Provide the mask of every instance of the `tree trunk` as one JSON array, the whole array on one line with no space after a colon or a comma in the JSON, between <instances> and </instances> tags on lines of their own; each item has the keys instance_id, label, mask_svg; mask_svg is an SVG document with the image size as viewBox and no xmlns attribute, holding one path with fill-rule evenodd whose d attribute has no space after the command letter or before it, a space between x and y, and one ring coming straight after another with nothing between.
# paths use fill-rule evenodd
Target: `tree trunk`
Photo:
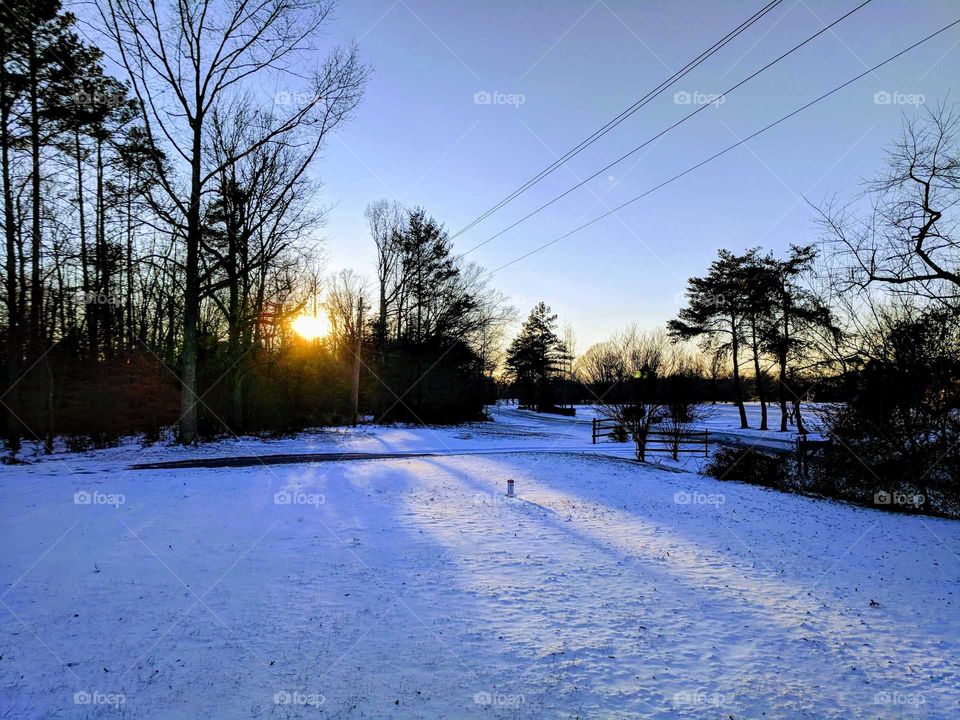
<instances>
[{"instance_id":1,"label":"tree trunk","mask_svg":"<svg viewBox=\"0 0 960 720\"><path fill-rule=\"evenodd\" d=\"M95 251L95 268L96 300L95 313L99 332L102 337L102 347L105 355L109 357L112 353L112 311L111 307L113 299L110 294L110 282L109 255L105 233L104 165L103 160L103 140L98 137L96 141L96 198Z\"/></svg>"},{"instance_id":2,"label":"tree trunk","mask_svg":"<svg viewBox=\"0 0 960 720\"><path fill-rule=\"evenodd\" d=\"M41 330L42 293L40 260L42 236L41 231L41 196L40 132L38 62L35 32L31 29L28 34L30 114L31 183L32 197L30 313L30 325L29 336L31 357L38 357L41 352L42 337Z\"/></svg>"},{"instance_id":3,"label":"tree trunk","mask_svg":"<svg viewBox=\"0 0 960 720\"><path fill-rule=\"evenodd\" d=\"M230 384L231 402L232 406L231 415L232 430L235 434L240 432L242 407L240 361L241 356L240 345L241 320L240 297L240 287L238 275L239 235L240 229L232 194L235 187L230 183L223 195L228 250L224 268L227 274L228 288L228 361L231 367Z\"/></svg>"},{"instance_id":4,"label":"tree trunk","mask_svg":"<svg viewBox=\"0 0 960 720\"><path fill-rule=\"evenodd\" d=\"M781 351L778 355L779 366L778 387L779 403L781 412L780 431L785 433L788 428L787 392L786 379L786 373L787 361L785 353Z\"/></svg>"},{"instance_id":5,"label":"tree trunk","mask_svg":"<svg viewBox=\"0 0 960 720\"><path fill-rule=\"evenodd\" d=\"M84 310L84 315L88 337L88 352L90 357L96 358L98 353L96 338L96 323L92 315L95 309L91 302L91 288L89 276L89 254L86 231L82 157L82 149L79 130L75 128L74 135L74 143L76 159L78 219L78 226L80 245L81 276Z\"/></svg>"},{"instance_id":6,"label":"tree trunk","mask_svg":"<svg viewBox=\"0 0 960 720\"><path fill-rule=\"evenodd\" d=\"M757 393L761 409L761 416L760 429L764 431L768 429L768 419L766 397L766 393L760 363L759 341L758 341L755 321L751 320L752 343L751 343Z\"/></svg>"},{"instance_id":7,"label":"tree trunk","mask_svg":"<svg viewBox=\"0 0 960 720\"><path fill-rule=\"evenodd\" d=\"M22 327L21 308L18 302L15 227L9 152L9 105L5 66L7 50L5 33L0 31L0 160L2 179L4 230L6 255L6 296L8 319L6 356L7 360L6 395L4 402L11 407L7 412L5 433L7 449L13 457L20 450L20 426L15 414L18 404L18 392L16 388L21 360L20 332Z\"/></svg>"},{"instance_id":8,"label":"tree trunk","mask_svg":"<svg viewBox=\"0 0 960 720\"><path fill-rule=\"evenodd\" d=\"M731 318L731 346L733 370L733 378L735 402L738 407L741 425L741 429L745 429L749 427L744 405L741 379L739 369L739 341L735 318Z\"/></svg>"},{"instance_id":9,"label":"tree trunk","mask_svg":"<svg viewBox=\"0 0 960 720\"><path fill-rule=\"evenodd\" d=\"M199 250L201 227L200 229L202 124L198 116L194 121L193 128L191 187L187 216L185 283L183 323L181 418L179 424L180 442L191 445L198 440L197 413L197 326L200 304Z\"/></svg>"},{"instance_id":10,"label":"tree trunk","mask_svg":"<svg viewBox=\"0 0 960 720\"><path fill-rule=\"evenodd\" d=\"M124 334L126 348L132 351L135 347L135 335L133 309L134 296L133 291L133 233L132 202L133 190L131 174L128 172L126 195L126 277L125 322L126 330Z\"/></svg>"},{"instance_id":11,"label":"tree trunk","mask_svg":"<svg viewBox=\"0 0 960 720\"><path fill-rule=\"evenodd\" d=\"M792 401L796 420L797 432L800 434L806 434L806 429L804 425L801 413L801 397L795 394Z\"/></svg>"},{"instance_id":12,"label":"tree trunk","mask_svg":"<svg viewBox=\"0 0 960 720\"><path fill-rule=\"evenodd\" d=\"M636 449L636 456L638 461L643 462L645 461L645 456L648 430L644 428L639 428L634 434L634 438Z\"/></svg>"}]
</instances>

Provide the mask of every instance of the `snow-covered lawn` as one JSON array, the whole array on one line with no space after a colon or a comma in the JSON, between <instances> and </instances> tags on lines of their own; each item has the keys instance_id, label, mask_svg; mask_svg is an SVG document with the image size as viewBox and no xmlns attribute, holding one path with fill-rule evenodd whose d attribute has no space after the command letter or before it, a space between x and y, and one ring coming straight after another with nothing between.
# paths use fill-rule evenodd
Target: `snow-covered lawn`
<instances>
[{"instance_id":1,"label":"snow-covered lawn","mask_svg":"<svg viewBox=\"0 0 960 720\"><path fill-rule=\"evenodd\" d=\"M580 454L583 437L510 422L446 430L366 429L267 443L234 441L199 450L121 448L82 456L64 455L0 471L0 594L0 717L261 718L637 718L948 718L960 716L960 524L818 501L608 456ZM131 471L128 463L196 455L385 448L406 450L446 445L498 453L242 468ZM504 497L507 478L516 480L517 498Z\"/></svg>"}]
</instances>

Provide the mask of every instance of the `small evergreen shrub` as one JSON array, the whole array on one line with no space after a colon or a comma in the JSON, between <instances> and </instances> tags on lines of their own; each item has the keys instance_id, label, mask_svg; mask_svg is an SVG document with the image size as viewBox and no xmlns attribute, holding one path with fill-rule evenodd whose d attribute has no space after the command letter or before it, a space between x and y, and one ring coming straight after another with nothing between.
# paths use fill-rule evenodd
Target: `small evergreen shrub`
<instances>
[{"instance_id":1,"label":"small evergreen shrub","mask_svg":"<svg viewBox=\"0 0 960 720\"><path fill-rule=\"evenodd\" d=\"M786 456L766 453L754 448L743 449L721 445L713 455L704 470L707 475L722 480L738 480L752 484L781 489L796 489L796 484L792 476L790 459Z\"/></svg>"}]
</instances>

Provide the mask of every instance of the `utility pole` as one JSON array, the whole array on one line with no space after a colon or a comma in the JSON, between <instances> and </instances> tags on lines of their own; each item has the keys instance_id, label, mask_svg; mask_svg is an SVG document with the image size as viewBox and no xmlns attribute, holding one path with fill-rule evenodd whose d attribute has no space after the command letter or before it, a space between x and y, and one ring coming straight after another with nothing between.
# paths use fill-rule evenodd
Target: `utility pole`
<instances>
[{"instance_id":1,"label":"utility pole","mask_svg":"<svg viewBox=\"0 0 960 720\"><path fill-rule=\"evenodd\" d=\"M363 300L361 296L358 301L358 310L357 322L355 330L357 338L354 361L352 397L353 413L352 426L356 428L359 411L359 394L362 341L363 315Z\"/></svg>"}]
</instances>

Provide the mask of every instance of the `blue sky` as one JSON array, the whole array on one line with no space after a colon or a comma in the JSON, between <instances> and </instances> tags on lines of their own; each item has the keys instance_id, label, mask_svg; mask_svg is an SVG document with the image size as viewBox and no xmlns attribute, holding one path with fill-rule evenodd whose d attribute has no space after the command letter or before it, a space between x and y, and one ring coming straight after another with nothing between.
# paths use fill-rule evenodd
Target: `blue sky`
<instances>
[{"instance_id":1,"label":"blue sky","mask_svg":"<svg viewBox=\"0 0 960 720\"><path fill-rule=\"evenodd\" d=\"M513 0L341 0L325 40L331 44L355 40L374 74L352 121L332 136L314 172L324 184L321 201L331 206L326 227L317 234L325 238L330 270L349 266L373 279L374 253L362 212L368 203L382 197L422 206L454 233L646 93L764 5L763 0L544 0L536 3ZM544 300L576 330L579 351L633 321L648 328L664 323L678 311L687 277L701 273L721 247L737 250L759 244L774 250L818 239L812 212L802 197L818 202L835 193L850 197L883 167L884 150L898 133L903 116L917 113L916 99L960 101L960 27L956 27L789 121L663 189L539 253L495 273L492 280L525 315L536 301ZM650 146L468 257L490 269L500 266L671 177L958 18L958 0L874 0L845 21ZM860 0L785 0L776 9L617 128L519 198L456 240L457 251L467 251L696 108L677 101L721 92L859 4ZM497 94L499 102L477 103L478 93ZM876 93L888 93L893 102L877 103ZM264 93L304 90L275 86Z\"/></svg>"}]
</instances>

